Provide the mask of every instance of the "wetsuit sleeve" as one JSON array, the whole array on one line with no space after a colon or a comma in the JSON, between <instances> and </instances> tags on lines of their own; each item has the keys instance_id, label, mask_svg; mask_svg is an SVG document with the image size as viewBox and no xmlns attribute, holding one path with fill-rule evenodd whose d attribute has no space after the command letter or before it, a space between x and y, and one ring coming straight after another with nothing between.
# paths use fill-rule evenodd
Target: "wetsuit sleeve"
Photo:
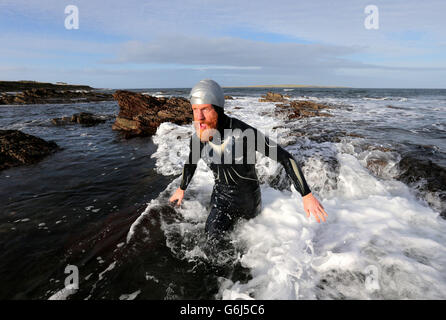
<instances>
[{"instance_id":1,"label":"wetsuit sleeve","mask_svg":"<svg viewBox=\"0 0 446 320\"><path fill-rule=\"evenodd\" d=\"M255 131L256 143L256 150L264 155L269 157L274 160L278 161L284 168L287 174L291 179L295 188L302 196L302 197L312 192L311 191L306 181L302 171L292 155L287 151L275 142L271 140L262 133L251 127Z\"/></svg>"},{"instance_id":2,"label":"wetsuit sleeve","mask_svg":"<svg viewBox=\"0 0 446 320\"><path fill-rule=\"evenodd\" d=\"M291 178L295 188L303 197L311 192L311 191L306 181L302 171L298 164L296 162L293 156L279 145L275 144L277 147L277 161L281 163L290 178ZM266 142L269 144L269 138L265 137Z\"/></svg>"},{"instance_id":3,"label":"wetsuit sleeve","mask_svg":"<svg viewBox=\"0 0 446 320\"><path fill-rule=\"evenodd\" d=\"M180 189L185 190L189 184L193 176L197 166L197 162L200 157L201 149L201 143L198 142L200 146L198 154L197 153L193 147L193 142L198 143L195 139L195 135L193 135L190 140L190 150L188 158L183 168L182 174L182 178L180 186Z\"/></svg>"}]
</instances>

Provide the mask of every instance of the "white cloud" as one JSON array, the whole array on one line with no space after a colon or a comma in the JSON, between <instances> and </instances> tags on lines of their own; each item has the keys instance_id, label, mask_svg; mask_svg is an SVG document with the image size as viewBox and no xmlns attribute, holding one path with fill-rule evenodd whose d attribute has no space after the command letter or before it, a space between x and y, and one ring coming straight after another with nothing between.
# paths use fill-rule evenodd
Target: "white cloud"
<instances>
[{"instance_id":1,"label":"white cloud","mask_svg":"<svg viewBox=\"0 0 446 320\"><path fill-rule=\"evenodd\" d=\"M446 1L442 0L417 1L413 0L389 0L301 1L292 0L280 1L259 0L255 1L226 0L222 1L187 0L167 1L145 1L129 0L125 2L115 0L105 1L78 0L72 3L67 3L54 0L31 1L19 0L3 0L0 4L0 12L10 16L16 16L63 29L64 9L66 4L76 4L79 8L80 20L80 30L98 35L102 34L113 37L123 37L132 40L121 44L106 43L99 40L76 40L45 34L37 34L25 28L26 32L1 33L0 40L5 46L0 53L3 62L8 62L8 58L20 59L28 66L35 66L42 59L64 60L70 55L81 54L84 60L72 61L79 65L85 61L88 68L99 68L111 76L124 70L128 77L120 80L134 83L134 76L145 84L138 68L164 80L164 74L171 74L178 83L190 84L194 77L207 72L231 81L245 81L250 77L255 77L253 81L295 82L321 84L332 84L365 86L371 83L370 78L374 77L374 83L396 86L399 78L401 83L424 78L420 83L439 84L444 76L444 66L441 55L446 56L444 40ZM371 31L364 28L364 7L369 4L376 4L380 11L380 29ZM273 42L269 32L296 38L296 42ZM423 35L418 39L404 39L404 32L409 30ZM52 72L61 72L61 76L67 74L67 67L53 67ZM242 29L245 38L252 36L259 40L240 39L237 34ZM300 39L309 40L309 44L299 43Z\"/></svg>"},{"instance_id":2,"label":"white cloud","mask_svg":"<svg viewBox=\"0 0 446 320\"><path fill-rule=\"evenodd\" d=\"M125 43L119 51L117 59L109 62L122 63L170 63L196 65L220 65L243 66L300 68L311 67L346 67L350 66L361 67L362 63L345 60L342 56L362 51L357 47L352 47L328 45L285 43L272 43L242 39L231 37L206 37L175 35L166 35L149 42L133 41Z\"/></svg>"}]
</instances>

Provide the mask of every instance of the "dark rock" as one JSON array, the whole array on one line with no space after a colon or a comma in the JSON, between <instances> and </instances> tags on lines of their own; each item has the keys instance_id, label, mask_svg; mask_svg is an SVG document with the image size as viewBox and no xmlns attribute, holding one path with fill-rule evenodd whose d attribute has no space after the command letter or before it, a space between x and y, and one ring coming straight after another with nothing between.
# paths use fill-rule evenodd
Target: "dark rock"
<instances>
[{"instance_id":1,"label":"dark rock","mask_svg":"<svg viewBox=\"0 0 446 320\"><path fill-rule=\"evenodd\" d=\"M298 119L308 117L322 116L326 117L330 117L332 115L325 113L319 111L330 107L326 105L316 103L311 101L306 101L294 100L286 104L277 104L275 111L276 115L285 114L288 119Z\"/></svg>"},{"instance_id":2,"label":"dark rock","mask_svg":"<svg viewBox=\"0 0 446 320\"><path fill-rule=\"evenodd\" d=\"M383 158L382 158L375 157L367 159L366 165L367 169L377 176L382 176L383 169L388 165L388 160L387 160Z\"/></svg>"},{"instance_id":3,"label":"dark rock","mask_svg":"<svg viewBox=\"0 0 446 320\"><path fill-rule=\"evenodd\" d=\"M34 89L27 90L23 92L23 96L32 97L38 98L55 96L58 94L55 90L51 89L37 88L32 88Z\"/></svg>"},{"instance_id":4,"label":"dark rock","mask_svg":"<svg viewBox=\"0 0 446 320\"><path fill-rule=\"evenodd\" d=\"M12 100L13 104L26 104L27 102L23 97L17 96Z\"/></svg>"},{"instance_id":5,"label":"dark rock","mask_svg":"<svg viewBox=\"0 0 446 320\"><path fill-rule=\"evenodd\" d=\"M80 113L74 114L71 118L71 122L75 122L76 123L91 126L101 123L103 123L107 120L98 117L90 113L86 112L82 112Z\"/></svg>"},{"instance_id":6,"label":"dark rock","mask_svg":"<svg viewBox=\"0 0 446 320\"><path fill-rule=\"evenodd\" d=\"M415 189L416 193L428 203L432 208L440 213L440 216L446 219L446 169L439 165L429 159L424 159L412 154L407 154L403 156L398 165L400 173L396 178ZM436 196L439 201L434 200ZM426 195L431 192L431 196ZM434 198L430 197L434 195Z\"/></svg>"},{"instance_id":7,"label":"dark rock","mask_svg":"<svg viewBox=\"0 0 446 320\"><path fill-rule=\"evenodd\" d=\"M181 125L191 123L193 118L192 110L190 102L186 99L181 97L173 97L168 99L164 97L160 98L122 90L118 90L113 95L120 107L119 113L112 127L113 130L119 130L124 132L127 139L136 136L149 136L154 134L161 123L166 122L170 122Z\"/></svg>"},{"instance_id":8,"label":"dark rock","mask_svg":"<svg viewBox=\"0 0 446 320\"><path fill-rule=\"evenodd\" d=\"M70 103L80 101L84 102L112 100L112 94L96 92L92 87L83 85L71 85L64 83L59 83L55 84L32 81L0 81L0 105L34 104L65 103ZM19 92L17 93L6 93L8 92Z\"/></svg>"},{"instance_id":9,"label":"dark rock","mask_svg":"<svg viewBox=\"0 0 446 320\"><path fill-rule=\"evenodd\" d=\"M0 170L20 165L26 165L35 163L41 160L46 156L58 150L59 148L55 142L50 141L48 142L38 137L23 133L17 130L0 130Z\"/></svg>"},{"instance_id":10,"label":"dark rock","mask_svg":"<svg viewBox=\"0 0 446 320\"><path fill-rule=\"evenodd\" d=\"M364 136L359 134L353 133L347 133L346 136L348 136L360 138L364 138ZM378 149L381 147L376 147L374 148Z\"/></svg>"},{"instance_id":11,"label":"dark rock","mask_svg":"<svg viewBox=\"0 0 446 320\"><path fill-rule=\"evenodd\" d=\"M13 104L14 98L14 96L6 94L7 93L2 93L0 96L0 105Z\"/></svg>"},{"instance_id":12,"label":"dark rock","mask_svg":"<svg viewBox=\"0 0 446 320\"><path fill-rule=\"evenodd\" d=\"M71 117L63 117L61 118L54 118L50 121L55 125L59 125L58 126L70 124L71 122Z\"/></svg>"},{"instance_id":13,"label":"dark rock","mask_svg":"<svg viewBox=\"0 0 446 320\"><path fill-rule=\"evenodd\" d=\"M33 81L0 81L0 91L15 92L34 89L38 89L42 88L44 89L71 90L92 90L93 88L89 86L85 85L75 85L63 83L64 84L58 83L54 84L52 83L48 83Z\"/></svg>"},{"instance_id":14,"label":"dark rock","mask_svg":"<svg viewBox=\"0 0 446 320\"><path fill-rule=\"evenodd\" d=\"M224 96L225 100L234 100L234 98L233 97L229 95L226 95Z\"/></svg>"},{"instance_id":15,"label":"dark rock","mask_svg":"<svg viewBox=\"0 0 446 320\"><path fill-rule=\"evenodd\" d=\"M394 106L390 105L385 106L388 108L395 109L403 109L405 108L399 107Z\"/></svg>"},{"instance_id":16,"label":"dark rock","mask_svg":"<svg viewBox=\"0 0 446 320\"><path fill-rule=\"evenodd\" d=\"M283 95L279 93L278 93L269 92L265 95L261 97L263 98L259 99L259 102L282 102L287 101L287 98L291 97L287 95Z\"/></svg>"},{"instance_id":17,"label":"dark rock","mask_svg":"<svg viewBox=\"0 0 446 320\"><path fill-rule=\"evenodd\" d=\"M429 191L434 192L441 191L445 191L446 187L445 185L446 179L446 169L428 159L421 159L409 155L405 155L399 162L398 167L401 173L398 175L397 179L404 182L409 185L412 185L418 182L422 179L425 181L424 187Z\"/></svg>"},{"instance_id":18,"label":"dark rock","mask_svg":"<svg viewBox=\"0 0 446 320\"><path fill-rule=\"evenodd\" d=\"M47 89L48 88L34 88L15 94L9 94L3 93L0 97L0 105L10 104L14 105L21 104L41 104L64 103L84 102L101 101L107 101L113 99L112 95L107 93L101 93L88 90L76 90L76 91Z\"/></svg>"},{"instance_id":19,"label":"dark rock","mask_svg":"<svg viewBox=\"0 0 446 320\"><path fill-rule=\"evenodd\" d=\"M62 126L62 125L75 124L81 124L87 126L91 126L96 125L100 123L104 123L106 120L91 113L85 112L80 112L82 113L77 113L72 115L71 117L54 118L50 121L55 125Z\"/></svg>"},{"instance_id":20,"label":"dark rock","mask_svg":"<svg viewBox=\"0 0 446 320\"><path fill-rule=\"evenodd\" d=\"M313 102L314 101L308 101L294 100L290 102L290 106L295 109L304 109L319 110L329 108L329 106Z\"/></svg>"}]
</instances>

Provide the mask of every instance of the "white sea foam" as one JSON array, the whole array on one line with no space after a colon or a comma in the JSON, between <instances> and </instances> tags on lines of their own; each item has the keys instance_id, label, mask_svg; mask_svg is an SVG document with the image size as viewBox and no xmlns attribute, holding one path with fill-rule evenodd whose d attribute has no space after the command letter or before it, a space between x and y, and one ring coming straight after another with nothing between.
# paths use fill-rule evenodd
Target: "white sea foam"
<instances>
[{"instance_id":1,"label":"white sea foam","mask_svg":"<svg viewBox=\"0 0 446 320\"><path fill-rule=\"evenodd\" d=\"M388 97L370 98L372 97L363 97L364 100L371 100L373 101L378 100L376 101L385 100L392 100L392 98Z\"/></svg>"},{"instance_id":2,"label":"white sea foam","mask_svg":"<svg viewBox=\"0 0 446 320\"><path fill-rule=\"evenodd\" d=\"M397 155L376 150L358 151L349 139L336 143L316 143L303 138L286 148L305 163L302 169L313 192L320 200L329 216L326 223L316 224L314 217L307 219L300 196L295 189L279 191L268 185L269 177L276 174L281 169L266 158L259 156L256 168L261 179L263 208L261 214L252 220L241 223L232 234L235 245L243 251L240 260L242 265L251 269L252 279L245 283L235 282L222 278L217 298L232 299L440 299L446 299L446 236L444 232L446 223L438 214L415 198L406 185L393 179ZM168 246L173 250L178 250L173 234L179 235L185 241L204 228L213 182L212 173L201 160L186 194L186 199L178 212L184 217L184 221L164 227ZM180 174L185 159L188 153L188 137L192 132L192 127L162 124L153 138L159 149L153 156L156 160L157 170L163 174ZM270 130L278 134L279 143L289 142L289 128L272 129L283 124L271 115L275 104L257 102L257 98L245 98L227 102L226 109L234 116L263 131ZM367 159L385 157L388 164L382 173L367 170ZM181 255L186 259L205 258L204 252L196 246L190 246ZM153 206L161 202L155 198L130 228L127 239L131 239L136 227ZM166 192L171 193L179 186L180 176L167 187ZM328 163L327 158L334 159L338 165L334 167ZM352 117L360 117L365 115L352 113Z\"/></svg>"},{"instance_id":3,"label":"white sea foam","mask_svg":"<svg viewBox=\"0 0 446 320\"><path fill-rule=\"evenodd\" d=\"M119 300L133 300L140 294L141 290L138 290L130 294L122 294L119 298Z\"/></svg>"},{"instance_id":4,"label":"white sea foam","mask_svg":"<svg viewBox=\"0 0 446 320\"><path fill-rule=\"evenodd\" d=\"M306 219L299 196L294 190L291 195L264 186L262 193L265 208L260 216L242 225L233 237L248 249L241 262L252 270L253 279L246 284L236 283L225 288L220 294L223 299L229 298L235 293L243 293L259 299L314 299L346 298L361 299L375 298L386 299L424 299L428 298L442 299L446 298L446 278L444 274L446 263L445 236L442 230L446 224L436 213L413 198L405 185L396 181L379 181L366 171L352 155L339 154L340 168L338 189L322 202L329 215L328 223L320 225ZM381 289L370 293L365 286L367 266L375 266L379 271L378 281Z\"/></svg>"},{"instance_id":5,"label":"white sea foam","mask_svg":"<svg viewBox=\"0 0 446 320\"><path fill-rule=\"evenodd\" d=\"M48 300L65 300L71 295L72 295L77 292L77 289L68 288L64 288L58 291L48 298Z\"/></svg>"},{"instance_id":6,"label":"white sea foam","mask_svg":"<svg viewBox=\"0 0 446 320\"><path fill-rule=\"evenodd\" d=\"M180 126L166 122L160 125L155 136L153 136L153 142L158 145L157 150L151 157L156 159L156 169L158 173L165 175L180 174L189 152L189 139L193 131L192 126Z\"/></svg>"}]
</instances>

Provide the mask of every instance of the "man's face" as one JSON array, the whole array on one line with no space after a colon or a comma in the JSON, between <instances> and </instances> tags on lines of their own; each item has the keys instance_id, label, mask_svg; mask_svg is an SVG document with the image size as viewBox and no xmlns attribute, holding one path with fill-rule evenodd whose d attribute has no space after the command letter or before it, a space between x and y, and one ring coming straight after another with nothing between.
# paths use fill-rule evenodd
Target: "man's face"
<instances>
[{"instance_id":1,"label":"man's face","mask_svg":"<svg viewBox=\"0 0 446 320\"><path fill-rule=\"evenodd\" d=\"M212 130L217 128L218 115L214 108L213 108L212 104L193 104L192 107L193 111L194 123L195 129L201 141L209 141L210 136L212 136Z\"/></svg>"}]
</instances>

